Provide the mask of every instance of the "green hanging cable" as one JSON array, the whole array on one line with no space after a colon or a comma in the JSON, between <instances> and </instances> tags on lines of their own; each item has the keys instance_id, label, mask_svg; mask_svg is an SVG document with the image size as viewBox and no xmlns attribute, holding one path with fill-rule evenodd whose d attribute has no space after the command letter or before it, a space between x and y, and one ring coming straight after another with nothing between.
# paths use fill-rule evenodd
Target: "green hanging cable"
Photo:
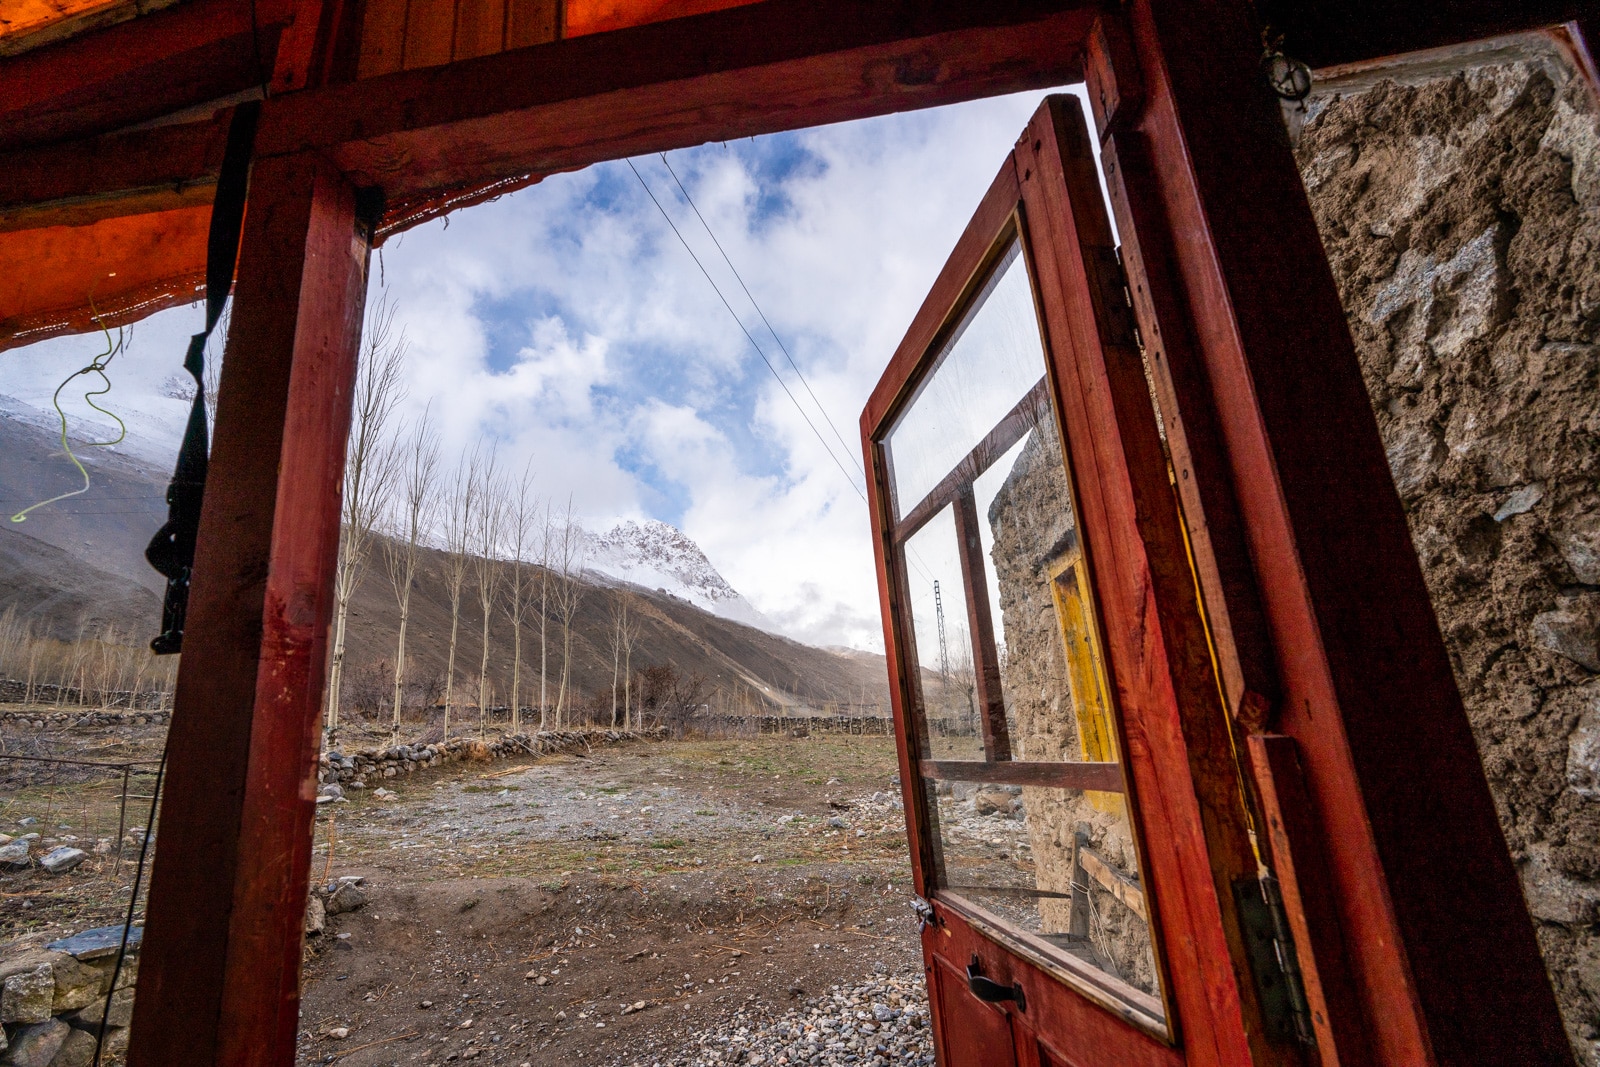
<instances>
[{"instance_id":1,"label":"green hanging cable","mask_svg":"<svg viewBox=\"0 0 1600 1067\"><path fill-rule=\"evenodd\" d=\"M104 371L123 347L123 333L119 326L117 341L113 342L109 332L91 301L91 310L95 312L93 320L100 324L107 348L84 367L65 378L53 393L52 403L60 421L60 438L63 449L84 480L82 487L39 502L12 515L10 521L14 523L23 523L31 511L88 492L91 482L90 475L71 447L68 437L68 421L59 399L61 392L76 378L92 374L99 375L104 388L92 390L84 394L85 401L89 406L111 418L119 427L117 438L107 441L88 442L84 447L110 447L122 442L126 435L126 425L115 413L100 406L93 398L109 394L113 385Z\"/></svg>"}]
</instances>

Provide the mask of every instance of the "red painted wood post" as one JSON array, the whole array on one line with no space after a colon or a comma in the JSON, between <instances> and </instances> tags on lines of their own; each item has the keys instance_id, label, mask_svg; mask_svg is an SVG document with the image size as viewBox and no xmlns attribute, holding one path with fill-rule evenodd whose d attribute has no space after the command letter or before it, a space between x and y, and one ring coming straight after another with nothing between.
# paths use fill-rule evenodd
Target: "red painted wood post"
<instances>
[{"instance_id":1,"label":"red painted wood post","mask_svg":"<svg viewBox=\"0 0 1600 1067\"><path fill-rule=\"evenodd\" d=\"M349 184L319 156L258 160L252 177L169 746L168 766L129 1057L132 1067L215 1064L288 1066L294 1059L326 646L339 527L340 493L370 248Z\"/></svg>"},{"instance_id":2,"label":"red painted wood post","mask_svg":"<svg viewBox=\"0 0 1600 1067\"><path fill-rule=\"evenodd\" d=\"M1174 272L1215 410L1281 678L1276 729L1296 740L1328 853L1331 887L1375 1059L1383 1063L1561 1064L1573 1061L1388 466L1335 285L1273 98L1258 72L1260 41L1248 0L1139 0L1130 7L1145 107L1124 135L1140 140L1154 171L1149 223L1171 232Z\"/></svg>"}]
</instances>

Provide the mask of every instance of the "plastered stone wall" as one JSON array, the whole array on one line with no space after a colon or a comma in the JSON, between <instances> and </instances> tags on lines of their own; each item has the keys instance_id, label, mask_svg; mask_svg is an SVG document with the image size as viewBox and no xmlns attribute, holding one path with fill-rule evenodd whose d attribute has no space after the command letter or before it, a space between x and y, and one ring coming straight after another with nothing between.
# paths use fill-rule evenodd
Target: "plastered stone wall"
<instances>
[{"instance_id":1,"label":"plastered stone wall","mask_svg":"<svg viewBox=\"0 0 1600 1067\"><path fill-rule=\"evenodd\" d=\"M1033 761L1082 761L1085 757L1080 746L1062 634L1050 586L1049 565L1076 531L1059 437L1052 421L1034 429L986 514L994 540L991 555L1003 618L1006 654L1003 685L1017 759ZM1091 848L1127 875L1138 876L1137 858L1123 807L1114 803L1107 810L1090 803L1082 793L1025 786L1022 798L1038 888L1065 893L1072 887L1075 833L1085 831ZM1147 993L1157 993L1148 925L1092 879L1087 879L1092 905L1090 940L1123 980ZM1042 900L1039 907L1046 933L1068 932L1071 908L1067 900Z\"/></svg>"},{"instance_id":2,"label":"plastered stone wall","mask_svg":"<svg viewBox=\"0 0 1600 1067\"><path fill-rule=\"evenodd\" d=\"M1600 1065L1600 646L1600 200L1600 128L1590 87L1550 53L1463 71L1351 90L1336 85L1319 88L1297 148L1302 173L1343 300L1394 475L1554 986L1580 1062Z\"/></svg>"}]
</instances>

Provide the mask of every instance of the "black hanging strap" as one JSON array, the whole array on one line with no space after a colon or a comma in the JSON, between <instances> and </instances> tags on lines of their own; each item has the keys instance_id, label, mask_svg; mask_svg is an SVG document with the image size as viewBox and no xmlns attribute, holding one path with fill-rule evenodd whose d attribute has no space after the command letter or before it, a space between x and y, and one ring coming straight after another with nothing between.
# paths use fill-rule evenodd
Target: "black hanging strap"
<instances>
[{"instance_id":1,"label":"black hanging strap","mask_svg":"<svg viewBox=\"0 0 1600 1067\"><path fill-rule=\"evenodd\" d=\"M231 285L238 252L254 139L260 103L252 100L235 107L214 200L208 236L205 329L192 336L183 366L195 380L195 396L166 498L170 517L155 535L144 553L150 564L167 579L161 634L151 642L151 649L159 655L181 652L190 580L208 466L209 447L205 407L204 358L206 342L219 319Z\"/></svg>"}]
</instances>

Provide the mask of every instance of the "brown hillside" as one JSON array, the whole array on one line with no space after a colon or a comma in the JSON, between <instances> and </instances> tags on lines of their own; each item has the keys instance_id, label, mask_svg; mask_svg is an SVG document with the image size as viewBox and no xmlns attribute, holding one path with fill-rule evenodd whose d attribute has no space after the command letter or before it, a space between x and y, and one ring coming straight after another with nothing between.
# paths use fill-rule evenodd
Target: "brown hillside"
<instances>
[{"instance_id":1,"label":"brown hillside","mask_svg":"<svg viewBox=\"0 0 1600 1067\"><path fill-rule=\"evenodd\" d=\"M887 678L884 657L860 653L843 654L814 647L717 617L679 598L633 586L604 585L587 582L573 631L573 686L580 699L591 697L609 704L613 670L610 634L612 605L625 588L635 595L642 623L632 659L634 669L672 665L683 675L702 675L715 695L707 700L732 705L764 696L770 703L789 706L863 702L887 710ZM393 661L399 611L381 551L375 551L352 603L347 633L346 702L357 699L387 673ZM440 552L427 550L419 567L406 648L412 676L444 678L450 627L450 601ZM462 593L456 681L474 701L481 654L482 616L471 574ZM491 620L490 679L494 704L508 701L512 666L512 628L500 606ZM534 617L524 627L523 705L536 703L538 679L538 622ZM552 615L549 625L549 699L553 703L561 665L560 628Z\"/></svg>"}]
</instances>

